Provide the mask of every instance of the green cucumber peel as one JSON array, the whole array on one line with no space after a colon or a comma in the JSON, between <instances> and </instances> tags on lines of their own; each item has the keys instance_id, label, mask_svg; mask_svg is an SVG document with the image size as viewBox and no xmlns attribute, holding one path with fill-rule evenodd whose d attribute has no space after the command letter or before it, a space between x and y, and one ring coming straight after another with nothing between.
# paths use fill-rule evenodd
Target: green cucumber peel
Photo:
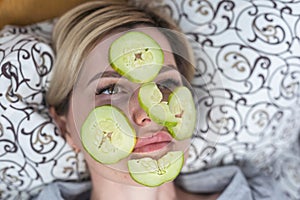
<instances>
[{"instance_id":1,"label":"green cucumber peel","mask_svg":"<svg viewBox=\"0 0 300 200\"><path fill-rule=\"evenodd\" d=\"M183 86L179 87L177 87L170 95L168 100L169 104L170 112L173 113L178 120L178 122L176 126L167 126L168 129L171 134L175 139L179 140L183 140L187 139L191 137L194 131L196 123L196 110L192 94L188 88Z\"/></svg>"},{"instance_id":2,"label":"green cucumber peel","mask_svg":"<svg viewBox=\"0 0 300 200\"><path fill-rule=\"evenodd\" d=\"M168 102L162 101L163 97L162 94L157 86L154 82L149 82L142 85L139 92L138 97L141 108L144 109L150 118L152 120L161 125L166 127L174 138L178 140L182 140L190 138L192 135L195 127L196 121L196 111L194 102L192 94L188 88L184 86L177 87L168 97Z\"/></svg>"},{"instance_id":3,"label":"green cucumber peel","mask_svg":"<svg viewBox=\"0 0 300 200\"><path fill-rule=\"evenodd\" d=\"M161 125L166 126L174 126L177 124L177 120L174 115L170 112L168 104L168 102L162 101L163 97L162 93L154 82L149 82L141 85L138 96L138 99L141 107L148 115L152 120Z\"/></svg>"}]
</instances>

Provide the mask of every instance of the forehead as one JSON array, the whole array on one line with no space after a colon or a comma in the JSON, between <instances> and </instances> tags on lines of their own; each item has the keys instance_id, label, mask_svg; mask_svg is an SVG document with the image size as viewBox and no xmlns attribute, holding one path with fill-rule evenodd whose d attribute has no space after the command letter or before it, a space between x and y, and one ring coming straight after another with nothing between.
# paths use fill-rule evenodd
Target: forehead
<instances>
[{"instance_id":1,"label":"forehead","mask_svg":"<svg viewBox=\"0 0 300 200\"><path fill-rule=\"evenodd\" d=\"M85 71L87 67L91 74L93 74L96 72L102 71L113 70L112 69L109 62L109 49L112 43L118 38L126 33L130 31L136 31L143 32L150 36L151 37L159 44L162 49L164 53L165 60L165 64L175 64L174 58L172 53L171 47L168 40L167 39L157 28L153 27L140 27L136 28L124 31L115 31L104 37L94 48L88 55L85 60L83 67Z\"/></svg>"}]
</instances>

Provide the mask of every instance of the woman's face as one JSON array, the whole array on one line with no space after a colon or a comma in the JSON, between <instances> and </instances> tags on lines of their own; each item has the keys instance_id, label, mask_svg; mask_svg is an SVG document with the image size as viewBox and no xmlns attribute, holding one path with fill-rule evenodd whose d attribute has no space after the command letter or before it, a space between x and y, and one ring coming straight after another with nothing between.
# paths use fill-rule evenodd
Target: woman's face
<instances>
[{"instance_id":1,"label":"woman's face","mask_svg":"<svg viewBox=\"0 0 300 200\"><path fill-rule=\"evenodd\" d=\"M110 66L109 57L109 49L113 41L125 33L123 33L112 34L106 37L99 43L95 47L87 56L80 74L79 79L73 89L66 120L66 127L75 145L84 153L86 161L92 174L96 173L111 180L128 184L136 185L128 173L127 164L128 159L145 157L160 158L169 151L180 150L186 152L190 140L178 141L173 139L167 129L151 120L144 110L140 106L138 98L138 94L141 84L132 82L123 77ZM104 105L112 105L118 108L124 113L135 130L137 138L135 146L132 153L126 158L115 164L109 165L102 164L96 161L86 152L81 143L80 132L81 127L88 114L95 108ZM151 36L162 48L164 55L164 65L158 75L154 80L161 91L163 95L163 99L167 100L170 93L173 89L183 84L183 78L177 70L177 66L168 41L161 32L154 28L140 28L134 30L143 32Z\"/></svg>"}]
</instances>

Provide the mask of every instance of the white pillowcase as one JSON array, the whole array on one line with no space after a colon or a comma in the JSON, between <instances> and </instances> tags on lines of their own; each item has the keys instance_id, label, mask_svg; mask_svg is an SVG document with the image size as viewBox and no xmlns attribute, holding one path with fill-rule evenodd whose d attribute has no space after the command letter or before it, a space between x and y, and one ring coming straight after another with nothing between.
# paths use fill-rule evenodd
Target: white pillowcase
<instances>
[{"instance_id":1,"label":"white pillowcase","mask_svg":"<svg viewBox=\"0 0 300 200\"><path fill-rule=\"evenodd\" d=\"M40 187L55 180L77 180L87 175L85 165L81 154L76 154L65 142L59 135L58 130L50 117L44 101L44 94L49 83L54 59L53 53L50 43L51 34L53 22L45 22L39 24L23 27L6 26L0 33L0 199L29 199L33 195L38 194Z\"/></svg>"}]
</instances>

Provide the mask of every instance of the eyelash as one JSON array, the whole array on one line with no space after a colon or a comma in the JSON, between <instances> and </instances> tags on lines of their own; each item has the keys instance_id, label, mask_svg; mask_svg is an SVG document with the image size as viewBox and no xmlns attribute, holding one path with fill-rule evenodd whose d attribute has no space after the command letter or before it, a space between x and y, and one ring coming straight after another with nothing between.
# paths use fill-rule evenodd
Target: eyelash
<instances>
[{"instance_id":1,"label":"eyelash","mask_svg":"<svg viewBox=\"0 0 300 200\"><path fill-rule=\"evenodd\" d=\"M97 88L95 93L96 97L98 95L104 94L104 92L109 90L111 91L107 92L109 93L104 95L113 95L120 92L120 86L116 84L112 83L114 84L110 84L101 88ZM162 90L167 89L167 90L171 90L180 85L180 82L176 80L172 79L167 79L161 82L162 83L157 83L158 87ZM116 92L114 92L115 89L119 90ZM113 93L110 92L113 91Z\"/></svg>"},{"instance_id":2,"label":"eyelash","mask_svg":"<svg viewBox=\"0 0 300 200\"><path fill-rule=\"evenodd\" d=\"M180 85L180 82L178 80L172 79L167 79L161 82L162 83L157 83L157 84L159 88L170 89L168 90L172 89L171 90Z\"/></svg>"},{"instance_id":3,"label":"eyelash","mask_svg":"<svg viewBox=\"0 0 300 200\"><path fill-rule=\"evenodd\" d=\"M115 89L119 89L119 86L116 84L110 84L101 88L97 88L96 93L95 91L95 95L100 95L104 93L104 91L109 90L114 91ZM107 95L114 95L115 93L110 94L110 93L108 94L104 94Z\"/></svg>"}]
</instances>

